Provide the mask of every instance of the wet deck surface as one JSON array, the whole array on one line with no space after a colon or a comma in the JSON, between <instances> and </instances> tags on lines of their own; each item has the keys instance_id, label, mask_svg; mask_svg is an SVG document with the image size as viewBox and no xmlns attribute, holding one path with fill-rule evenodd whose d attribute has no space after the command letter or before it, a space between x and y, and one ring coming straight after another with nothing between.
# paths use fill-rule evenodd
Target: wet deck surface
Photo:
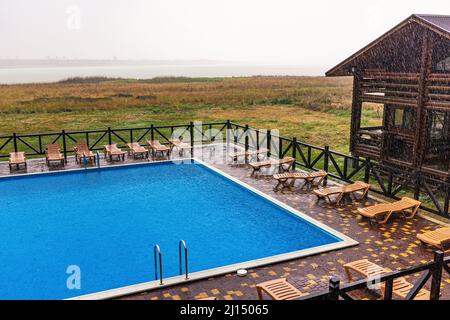
<instances>
[{"instance_id":1,"label":"wet deck surface","mask_svg":"<svg viewBox=\"0 0 450 320\"><path fill-rule=\"evenodd\" d=\"M217 148L196 149L195 157L202 159L223 171L327 225L359 242L358 246L258 268L250 269L246 277L239 277L234 274L228 274L212 278L127 296L120 299L196 299L214 296L221 300L244 299L257 299L256 284L265 281L285 277L303 293L315 293L326 290L330 276L336 276L343 282L347 281L342 264L359 259L366 259L393 270L399 270L433 260L433 249L422 245L416 238L416 234L435 229L438 225L419 217L409 220L395 217L384 226L370 224L355 213L358 207L373 204L375 200L369 199L359 202L352 202L336 208L325 203L317 203L315 196L308 191L295 191L273 192L275 182L269 177L254 178L250 176L251 171L246 164L232 165L223 162L223 157ZM29 161L27 173L49 171L43 159ZM444 271L443 275L441 299L450 299L450 275ZM380 298L367 290L360 290L352 294L356 299ZM69 158L65 169L83 168L73 158ZM0 163L0 175L10 175L7 163ZM126 157L125 163L144 162L149 160L135 160L131 157ZM117 164L123 164L124 162L107 163L102 157L101 166ZM408 278L412 283L421 274L417 274ZM174 152L174 158L179 158L178 152Z\"/></svg>"}]
</instances>

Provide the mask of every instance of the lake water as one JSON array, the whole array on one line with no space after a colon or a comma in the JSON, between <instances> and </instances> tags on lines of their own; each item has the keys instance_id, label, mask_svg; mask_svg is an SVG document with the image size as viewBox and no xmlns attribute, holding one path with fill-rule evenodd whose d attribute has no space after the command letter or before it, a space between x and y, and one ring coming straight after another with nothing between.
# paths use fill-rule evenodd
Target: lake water
<instances>
[{"instance_id":1,"label":"lake water","mask_svg":"<svg viewBox=\"0 0 450 320\"><path fill-rule=\"evenodd\" d=\"M291 76L318 76L324 74L325 69L318 67L284 66L256 65L221 65L138 65L132 66L128 65L114 66L86 66L66 67L62 66L54 67L18 67L10 68L6 67L0 68L0 84L34 83L49 82L54 82L72 77L104 76L111 77L142 79L146 79L163 76L206 77L230 77L266 75Z\"/></svg>"}]
</instances>

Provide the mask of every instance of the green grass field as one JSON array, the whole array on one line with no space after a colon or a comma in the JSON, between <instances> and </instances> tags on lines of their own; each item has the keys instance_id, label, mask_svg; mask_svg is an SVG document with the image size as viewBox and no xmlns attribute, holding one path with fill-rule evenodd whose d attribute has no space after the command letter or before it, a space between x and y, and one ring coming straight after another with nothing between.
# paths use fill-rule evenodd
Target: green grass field
<instances>
[{"instance_id":1,"label":"green grass field","mask_svg":"<svg viewBox=\"0 0 450 320\"><path fill-rule=\"evenodd\" d=\"M0 134L57 132L63 129L68 131L111 127L120 128L168 124L184 124L193 121L201 121L205 122L230 120L257 128L278 129L283 136L296 137L302 141L320 146L327 144L336 151L348 152L351 94L352 82L350 78L298 77L250 77L246 78L158 78L147 80L106 79L102 78L74 79L60 83L16 85L0 86ZM381 119L377 109L365 110L363 125L377 125Z\"/></svg>"}]
</instances>

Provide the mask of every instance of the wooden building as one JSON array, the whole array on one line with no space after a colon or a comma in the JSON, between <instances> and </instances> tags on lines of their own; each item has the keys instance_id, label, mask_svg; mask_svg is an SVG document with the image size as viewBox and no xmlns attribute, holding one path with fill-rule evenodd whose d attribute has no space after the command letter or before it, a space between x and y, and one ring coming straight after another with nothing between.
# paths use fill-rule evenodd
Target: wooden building
<instances>
[{"instance_id":1,"label":"wooden building","mask_svg":"<svg viewBox=\"0 0 450 320\"><path fill-rule=\"evenodd\" d=\"M354 155L369 158L384 164L421 172L439 179L450 181L450 16L430 15L413 15L326 73L327 76L354 76L351 124L351 137L350 150ZM364 113L379 111L380 123L376 126L365 126Z\"/></svg>"}]
</instances>

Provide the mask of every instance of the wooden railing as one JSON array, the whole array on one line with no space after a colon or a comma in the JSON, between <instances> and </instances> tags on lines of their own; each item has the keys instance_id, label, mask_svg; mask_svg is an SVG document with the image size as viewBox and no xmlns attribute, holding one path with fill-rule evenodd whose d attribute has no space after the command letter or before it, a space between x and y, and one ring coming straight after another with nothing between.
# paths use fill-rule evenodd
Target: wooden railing
<instances>
[{"instance_id":1,"label":"wooden railing","mask_svg":"<svg viewBox=\"0 0 450 320\"><path fill-rule=\"evenodd\" d=\"M176 130L179 136L183 134L188 135L191 144L218 142L233 142L246 148L256 149L265 148L269 150L268 155L283 157L289 155L296 159L295 166L308 170L318 170L323 169L329 173L329 177L339 181L351 183L356 180L361 180L372 183L372 191L397 200L401 192L410 194L423 202L422 209L441 215L449 219L449 205L450 183L445 181L434 179L419 171L412 172L402 170L377 163L369 159L363 159L331 150L327 145L322 147L309 144L299 141L295 138L288 138L275 134L270 130L258 130L248 126L226 121L227 122L204 123L200 125L192 124L159 126L151 125L147 127L77 131L69 131L63 130L54 133L32 134L13 134L0 137L0 159L6 159L11 151L24 151L30 158L44 155L46 144L58 143L66 159L73 154L73 148L78 141L85 141L91 150L101 150L104 144L118 143L120 147L129 142L138 142L145 143L146 139L157 139L167 143Z\"/></svg>"},{"instance_id":2,"label":"wooden railing","mask_svg":"<svg viewBox=\"0 0 450 320\"><path fill-rule=\"evenodd\" d=\"M427 109L437 110L448 111L450 110L450 74L432 74L428 80L428 98L426 104Z\"/></svg>"},{"instance_id":3,"label":"wooden railing","mask_svg":"<svg viewBox=\"0 0 450 320\"><path fill-rule=\"evenodd\" d=\"M440 251L436 251L432 262L426 263L399 271L384 274L374 281L364 279L344 285L340 285L340 281L337 277L332 277L329 282L329 287L328 291L306 296L298 300L356 300L349 294L354 291L367 288L370 285L383 282L385 283L385 290L383 294L384 300L392 300L395 298L393 290L395 279L419 273L421 274L404 300L413 300L420 291L424 288L426 283L431 279L430 290L430 300L439 300L442 277L443 270L450 274L450 269L448 265L450 262L450 257L444 258L444 253Z\"/></svg>"},{"instance_id":4,"label":"wooden railing","mask_svg":"<svg viewBox=\"0 0 450 320\"><path fill-rule=\"evenodd\" d=\"M419 85L418 86L419 77L419 73L400 73L377 71L369 71L364 73L361 83L361 101L374 103L395 105L416 107L418 95Z\"/></svg>"},{"instance_id":5,"label":"wooden railing","mask_svg":"<svg viewBox=\"0 0 450 320\"><path fill-rule=\"evenodd\" d=\"M294 168L298 167L309 170L318 170L322 169L328 172L330 177L336 180L350 183L359 180L371 183L371 191L393 199L398 199L405 194L422 201L422 209L449 218L450 194L450 183L446 181L435 179L419 171L408 171L378 163L369 159L363 159L331 150L328 146L321 147L308 144L297 140L275 135L271 131L260 130L230 122L228 126L233 142L241 145L247 149L256 149L265 148L269 150L269 154L280 157L291 156L296 159Z\"/></svg>"}]
</instances>

